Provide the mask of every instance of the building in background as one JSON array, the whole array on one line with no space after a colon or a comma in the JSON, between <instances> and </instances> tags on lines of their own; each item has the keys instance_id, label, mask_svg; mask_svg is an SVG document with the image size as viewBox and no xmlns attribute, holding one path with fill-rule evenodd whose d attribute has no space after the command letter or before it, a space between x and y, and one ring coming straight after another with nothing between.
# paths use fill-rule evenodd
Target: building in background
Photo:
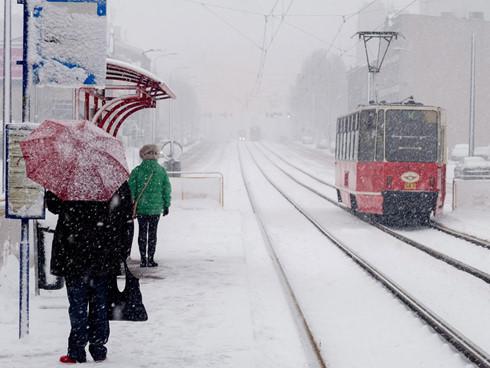
<instances>
[{"instance_id":1,"label":"building in background","mask_svg":"<svg viewBox=\"0 0 490 368\"><path fill-rule=\"evenodd\" d=\"M490 2L487 0L463 0L465 1L457 0L420 0L420 12L422 15L439 16L453 16L459 18L467 18L474 12L473 16L481 17L483 19L489 20L490 12Z\"/></svg>"},{"instance_id":2,"label":"building in background","mask_svg":"<svg viewBox=\"0 0 490 368\"><path fill-rule=\"evenodd\" d=\"M447 1L448 5L445 9L455 11L459 9L460 13L445 11L436 16L430 15L402 14L393 19L388 30L397 31L405 36L393 42L381 71L376 77L378 99L390 102L400 101L410 96L425 104L440 106L447 110L448 130L448 146L468 142L470 71L470 53L472 32L476 35L477 48L476 71L477 75L476 96L476 145L486 145L490 143L490 72L485 61L490 59L490 22L486 21L484 13L476 11L480 8L467 7L475 11L463 12L459 1ZM352 68L348 73L349 109L353 109L359 104L365 104L367 100L367 73L366 66ZM428 2L422 11L437 11ZM490 7L485 1L486 8Z\"/></svg>"}]
</instances>

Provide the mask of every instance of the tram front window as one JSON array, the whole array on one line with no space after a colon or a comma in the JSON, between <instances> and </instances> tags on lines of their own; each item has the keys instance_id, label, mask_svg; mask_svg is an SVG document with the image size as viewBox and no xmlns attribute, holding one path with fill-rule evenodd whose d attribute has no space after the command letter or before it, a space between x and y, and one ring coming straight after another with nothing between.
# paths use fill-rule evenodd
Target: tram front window
<instances>
[{"instance_id":1,"label":"tram front window","mask_svg":"<svg viewBox=\"0 0 490 368\"><path fill-rule=\"evenodd\" d=\"M438 145L438 116L437 111L429 110L388 110L386 113L386 140L385 145L386 160L393 162L432 162L437 161Z\"/></svg>"}]
</instances>

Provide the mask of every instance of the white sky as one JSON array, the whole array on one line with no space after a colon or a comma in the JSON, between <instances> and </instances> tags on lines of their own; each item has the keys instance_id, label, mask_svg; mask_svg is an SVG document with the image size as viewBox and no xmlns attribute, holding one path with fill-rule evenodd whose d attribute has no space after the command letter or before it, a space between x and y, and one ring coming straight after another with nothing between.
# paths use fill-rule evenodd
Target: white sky
<instances>
[{"instance_id":1,"label":"white sky","mask_svg":"<svg viewBox=\"0 0 490 368\"><path fill-rule=\"evenodd\" d=\"M156 53L152 54L161 76L166 80L178 77L188 79L197 89L203 111L242 111L248 100L251 109L282 108L303 60L318 48L328 48L342 22L342 16L295 16L301 14L351 14L362 8L369 1L357 0L258 0L113 0L108 2L111 21L123 28L126 39L131 43L145 49L156 48L179 55L166 56ZM262 53L260 49L264 34L265 14L269 14L276 1L274 13L278 17L268 18L268 30L266 38L270 41L272 35L279 27L281 14L285 13L290 3L289 15L278 31L277 36L268 51L261 84L256 82ZM351 17L345 24L335 44L336 47L351 48L354 41L349 38L356 32L357 17ZM377 3L392 3L397 8L403 8L411 0L378 0ZM216 6L245 10L240 12L222 8ZM345 61L353 60L353 49ZM417 2L409 10L417 10ZM202 2L213 5L203 6Z\"/></svg>"}]
</instances>

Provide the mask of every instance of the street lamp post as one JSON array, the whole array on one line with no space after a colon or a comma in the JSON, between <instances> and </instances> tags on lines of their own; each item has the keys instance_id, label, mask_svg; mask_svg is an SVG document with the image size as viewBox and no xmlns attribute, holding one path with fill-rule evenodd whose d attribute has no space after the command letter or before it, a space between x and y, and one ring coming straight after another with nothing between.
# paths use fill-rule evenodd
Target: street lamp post
<instances>
[{"instance_id":1,"label":"street lamp post","mask_svg":"<svg viewBox=\"0 0 490 368\"><path fill-rule=\"evenodd\" d=\"M5 193L6 183L6 170L5 168L7 159L6 154L6 125L11 122L11 44L11 0L5 0L4 5L4 44L3 57L4 61L3 68L4 72L3 97L3 107L2 146L2 193Z\"/></svg>"},{"instance_id":2,"label":"street lamp post","mask_svg":"<svg viewBox=\"0 0 490 368\"><path fill-rule=\"evenodd\" d=\"M161 53L155 57L155 59L159 57L161 57L177 55L177 53L173 52L167 52L166 53L164 49L156 48L151 48L143 51L142 54L144 56L149 53ZM154 142L156 138L156 121L157 113L156 108L155 106L155 110L152 111L151 122L151 135ZM150 61L150 72L155 73L156 75L156 70L154 67L154 58L147 57Z\"/></svg>"}]
</instances>

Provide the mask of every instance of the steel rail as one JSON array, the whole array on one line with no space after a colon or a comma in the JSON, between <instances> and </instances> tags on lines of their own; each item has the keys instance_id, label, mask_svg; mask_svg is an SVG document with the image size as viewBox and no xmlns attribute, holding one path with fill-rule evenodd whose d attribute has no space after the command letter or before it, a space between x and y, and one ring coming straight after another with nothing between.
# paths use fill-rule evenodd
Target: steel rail
<instances>
[{"instance_id":1,"label":"steel rail","mask_svg":"<svg viewBox=\"0 0 490 368\"><path fill-rule=\"evenodd\" d=\"M290 302L289 304L291 307L294 314L299 321L298 327L304 338L302 338L308 342L308 347L311 351L315 360L316 366L323 368L327 368L326 363L322 356L320 344L315 339L312 331L304 315L284 269L276 253L269 233L266 228L257 205L256 206L256 201L246 177L240 148L237 147L238 151L241 175L253 212L256 214L256 218L262 233L264 241L267 247L268 252L272 260L276 270L286 290L286 295Z\"/></svg>"},{"instance_id":2,"label":"steel rail","mask_svg":"<svg viewBox=\"0 0 490 368\"><path fill-rule=\"evenodd\" d=\"M490 241L471 235L464 233L458 231L450 228L436 221L431 220L429 224L430 227L437 230L457 238L462 239L469 242L487 249L490 249Z\"/></svg>"},{"instance_id":3,"label":"steel rail","mask_svg":"<svg viewBox=\"0 0 490 368\"><path fill-rule=\"evenodd\" d=\"M334 185L328 182L327 182L320 178L293 164L288 161L281 156L270 148L261 143L259 145L268 151L276 157L288 165L292 167L301 172L307 176L315 180L320 183L325 185L331 188L336 189Z\"/></svg>"},{"instance_id":4,"label":"steel rail","mask_svg":"<svg viewBox=\"0 0 490 368\"><path fill-rule=\"evenodd\" d=\"M475 245L483 247L490 250L490 241L471 235L464 233L458 231L450 228L436 221L430 220L429 227L447 234L456 238L464 240ZM334 185L325 181L306 171L302 169L288 161L268 147L260 143L261 146L283 162L288 165L296 169L304 174L320 183L325 185L331 188L336 189ZM366 219L360 218L363 220L373 225L374 226L381 225L373 221ZM344 206L338 206L340 207L347 210ZM389 230L386 226L382 228ZM337 202L334 203L338 204Z\"/></svg>"},{"instance_id":5,"label":"steel rail","mask_svg":"<svg viewBox=\"0 0 490 368\"><path fill-rule=\"evenodd\" d=\"M385 226L364 217L356 216L361 220L375 227L393 237L435 258L452 266L461 271L465 272L490 284L490 274L487 273L465 263L433 249L396 232ZM356 214L350 209L341 205L336 201L320 192L310 187L302 182L286 171L269 158L263 151L260 151L268 161L285 175L298 184L321 198L338 207L351 213Z\"/></svg>"},{"instance_id":6,"label":"steel rail","mask_svg":"<svg viewBox=\"0 0 490 368\"><path fill-rule=\"evenodd\" d=\"M371 276L378 281L392 293L396 297L419 316L461 354L479 367L484 368L490 368L490 356L483 350L442 319L395 283L343 243L311 216L297 203L283 192L272 180L258 163L248 146L247 147L254 162L267 181L321 233L325 236L336 246Z\"/></svg>"}]
</instances>

